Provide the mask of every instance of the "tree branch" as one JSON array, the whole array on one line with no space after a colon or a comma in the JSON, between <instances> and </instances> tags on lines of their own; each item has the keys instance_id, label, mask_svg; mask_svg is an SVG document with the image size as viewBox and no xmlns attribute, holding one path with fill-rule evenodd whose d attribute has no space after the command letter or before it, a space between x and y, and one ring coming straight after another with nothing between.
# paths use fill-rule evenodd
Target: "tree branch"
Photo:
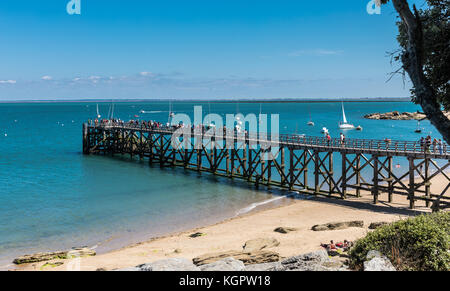
<instances>
[{"instance_id":1,"label":"tree branch","mask_svg":"<svg viewBox=\"0 0 450 291\"><path fill-rule=\"evenodd\" d=\"M423 64L423 36L422 25L418 11L414 5L414 14L410 9L407 0L392 0L395 8L407 29L408 43L406 48L403 52L401 56L403 67L410 77L414 87L418 102L429 120L443 136L446 142L450 145L450 121L443 113L440 105L437 100L437 96L436 92L430 85L424 73Z\"/></svg>"}]
</instances>

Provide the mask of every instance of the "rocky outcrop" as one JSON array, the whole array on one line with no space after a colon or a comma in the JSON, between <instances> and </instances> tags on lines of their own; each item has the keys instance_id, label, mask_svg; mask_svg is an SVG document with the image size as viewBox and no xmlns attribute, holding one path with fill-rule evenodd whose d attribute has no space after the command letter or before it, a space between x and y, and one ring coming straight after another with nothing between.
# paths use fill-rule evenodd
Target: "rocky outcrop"
<instances>
[{"instance_id":1,"label":"rocky outcrop","mask_svg":"<svg viewBox=\"0 0 450 291\"><path fill-rule=\"evenodd\" d=\"M258 264L248 265L245 267L245 271L273 271L282 267L281 262L271 262L273 263L268 263Z\"/></svg>"},{"instance_id":2,"label":"rocky outcrop","mask_svg":"<svg viewBox=\"0 0 450 291\"><path fill-rule=\"evenodd\" d=\"M268 248L279 246L280 242L273 238L258 238L260 239L255 239L247 241L243 247L244 251L250 252L253 251L257 251Z\"/></svg>"},{"instance_id":3,"label":"rocky outcrop","mask_svg":"<svg viewBox=\"0 0 450 291\"><path fill-rule=\"evenodd\" d=\"M197 267L189 260L181 258L170 258L172 259L167 259L158 261L151 263L151 267L152 271L198 271L198 267Z\"/></svg>"},{"instance_id":4,"label":"rocky outcrop","mask_svg":"<svg viewBox=\"0 0 450 291\"><path fill-rule=\"evenodd\" d=\"M96 252L88 248L75 248L67 252L67 257L68 259L73 258L82 257L95 256L96 254Z\"/></svg>"},{"instance_id":5,"label":"rocky outcrop","mask_svg":"<svg viewBox=\"0 0 450 291\"><path fill-rule=\"evenodd\" d=\"M378 113L368 114L363 117L367 119L384 120L420 120L427 119L426 115L424 113L418 112L407 112L391 111L393 112L382 113ZM444 115L450 118L450 112L444 112Z\"/></svg>"},{"instance_id":6,"label":"rocky outcrop","mask_svg":"<svg viewBox=\"0 0 450 291\"><path fill-rule=\"evenodd\" d=\"M191 238L195 238L205 236L206 234L199 232L195 232L197 233L194 233L188 236Z\"/></svg>"},{"instance_id":7,"label":"rocky outcrop","mask_svg":"<svg viewBox=\"0 0 450 291\"><path fill-rule=\"evenodd\" d=\"M279 227L275 229L274 228L274 232L283 233L281 234L286 234L290 232L296 231L298 230L297 228L285 227Z\"/></svg>"},{"instance_id":8,"label":"rocky outcrop","mask_svg":"<svg viewBox=\"0 0 450 291\"><path fill-rule=\"evenodd\" d=\"M31 263L48 261L58 259L68 259L78 257L95 256L96 252L90 249L86 248L73 248L72 250L66 251L50 252L42 253L38 253L30 255L25 255L14 259L13 263L18 265L23 264Z\"/></svg>"},{"instance_id":9,"label":"rocky outcrop","mask_svg":"<svg viewBox=\"0 0 450 291\"><path fill-rule=\"evenodd\" d=\"M351 227L360 227L360 228L364 227L364 222L362 221L350 221L346 222L335 222L313 226L312 229L314 231L319 231L336 230L345 229Z\"/></svg>"},{"instance_id":10,"label":"rocky outcrop","mask_svg":"<svg viewBox=\"0 0 450 291\"><path fill-rule=\"evenodd\" d=\"M374 222L369 225L369 229L372 229L373 230L378 228L389 224L389 222Z\"/></svg>"},{"instance_id":11,"label":"rocky outcrop","mask_svg":"<svg viewBox=\"0 0 450 291\"><path fill-rule=\"evenodd\" d=\"M364 263L364 271L396 271L395 267L392 264L389 259L377 251L369 251L366 257L366 261Z\"/></svg>"},{"instance_id":12,"label":"rocky outcrop","mask_svg":"<svg viewBox=\"0 0 450 291\"><path fill-rule=\"evenodd\" d=\"M203 265L200 267L201 271L241 271L245 270L245 266L243 262L239 260L234 259L233 257L229 257L219 261L214 262L209 264Z\"/></svg>"},{"instance_id":13,"label":"rocky outcrop","mask_svg":"<svg viewBox=\"0 0 450 291\"><path fill-rule=\"evenodd\" d=\"M56 252L38 253L30 255L25 255L17 258L12 262L15 264L23 264L39 262L47 261L55 259L65 259L67 255L67 251L59 251L61 252Z\"/></svg>"},{"instance_id":14,"label":"rocky outcrop","mask_svg":"<svg viewBox=\"0 0 450 291\"><path fill-rule=\"evenodd\" d=\"M209 254L193 259L194 264L188 260L179 258L163 260L128 268L118 269L114 271L349 271L342 258L330 258L325 250L320 250L313 252L288 258L281 261L279 255L273 252L263 251L258 251L247 253L233 251L213 254ZM374 258L379 258L379 256L374 256Z\"/></svg>"},{"instance_id":15,"label":"rocky outcrop","mask_svg":"<svg viewBox=\"0 0 450 291\"><path fill-rule=\"evenodd\" d=\"M293 257L281 261L280 265L273 268L273 271L343 271L348 269L342 261L329 258L327 252L323 250L313 252Z\"/></svg>"},{"instance_id":16,"label":"rocky outcrop","mask_svg":"<svg viewBox=\"0 0 450 291\"><path fill-rule=\"evenodd\" d=\"M196 266L189 260L181 258L170 258L172 259L167 259L153 262L153 263L144 264L134 267L118 269L114 271L200 271L200 269Z\"/></svg>"},{"instance_id":17,"label":"rocky outcrop","mask_svg":"<svg viewBox=\"0 0 450 291\"><path fill-rule=\"evenodd\" d=\"M193 259L193 263L198 266L200 266L208 264L231 257L237 260L242 261L245 265L266 263L279 261L280 257L278 253L270 251L253 251L249 252L231 251L227 251L229 252L213 253L207 254L197 257Z\"/></svg>"}]
</instances>

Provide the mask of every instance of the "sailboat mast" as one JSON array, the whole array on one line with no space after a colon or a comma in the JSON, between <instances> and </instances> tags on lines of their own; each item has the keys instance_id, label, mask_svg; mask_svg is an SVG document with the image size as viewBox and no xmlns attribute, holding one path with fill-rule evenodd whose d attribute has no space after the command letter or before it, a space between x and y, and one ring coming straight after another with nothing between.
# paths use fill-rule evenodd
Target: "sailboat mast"
<instances>
[{"instance_id":1,"label":"sailboat mast","mask_svg":"<svg viewBox=\"0 0 450 291\"><path fill-rule=\"evenodd\" d=\"M111 115L111 119L115 118L114 117L114 103L112 103L112 108Z\"/></svg>"},{"instance_id":2,"label":"sailboat mast","mask_svg":"<svg viewBox=\"0 0 450 291\"><path fill-rule=\"evenodd\" d=\"M344 104L342 101L342 109L343 119L343 123L346 124L347 122L347 121L344 108Z\"/></svg>"},{"instance_id":3,"label":"sailboat mast","mask_svg":"<svg viewBox=\"0 0 450 291\"><path fill-rule=\"evenodd\" d=\"M171 101L169 101L169 108L168 119L168 123L170 123L171 111Z\"/></svg>"},{"instance_id":4,"label":"sailboat mast","mask_svg":"<svg viewBox=\"0 0 450 291\"><path fill-rule=\"evenodd\" d=\"M101 117L100 113L99 115L99 111L98 102L96 105L97 115L97 119L100 119Z\"/></svg>"}]
</instances>

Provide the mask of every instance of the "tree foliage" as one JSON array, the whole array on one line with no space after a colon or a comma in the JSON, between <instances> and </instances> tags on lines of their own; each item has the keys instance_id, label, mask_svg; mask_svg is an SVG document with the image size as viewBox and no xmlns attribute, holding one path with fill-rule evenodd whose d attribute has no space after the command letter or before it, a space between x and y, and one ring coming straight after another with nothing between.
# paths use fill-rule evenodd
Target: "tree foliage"
<instances>
[{"instance_id":1,"label":"tree foliage","mask_svg":"<svg viewBox=\"0 0 450 291\"><path fill-rule=\"evenodd\" d=\"M376 250L387 256L398 270L423 271L448 271L450 268L450 212L442 212L431 214L423 215L405 220L401 220L380 228L367 234L367 236L357 241L355 245L350 251L350 266L356 269L362 269L363 264L369 251Z\"/></svg>"},{"instance_id":2,"label":"tree foliage","mask_svg":"<svg viewBox=\"0 0 450 291\"><path fill-rule=\"evenodd\" d=\"M428 80L431 86L435 91L439 102L446 110L450 110L450 18L450 0L427 0L427 8L418 10L422 29L423 40L422 57L423 67L424 73ZM404 22L400 21L397 23L399 30L397 38L402 50L406 50L408 43L408 37L406 28ZM413 101L417 102L417 98L414 88L412 92ZM396 55L394 60L401 61L400 55Z\"/></svg>"},{"instance_id":3,"label":"tree foliage","mask_svg":"<svg viewBox=\"0 0 450 291\"><path fill-rule=\"evenodd\" d=\"M383 4L391 1L399 16L399 33L397 37L401 50L395 57L396 61L401 61L403 70L407 72L413 84L412 95L412 100L421 106L427 117L433 125L442 135L446 142L450 144L450 119L443 114L442 108L450 109L450 71L449 67L450 61L450 27L449 18L450 0L425 0L425 4L421 10L417 9L415 5L411 8L407 0L378 0Z\"/></svg>"}]
</instances>

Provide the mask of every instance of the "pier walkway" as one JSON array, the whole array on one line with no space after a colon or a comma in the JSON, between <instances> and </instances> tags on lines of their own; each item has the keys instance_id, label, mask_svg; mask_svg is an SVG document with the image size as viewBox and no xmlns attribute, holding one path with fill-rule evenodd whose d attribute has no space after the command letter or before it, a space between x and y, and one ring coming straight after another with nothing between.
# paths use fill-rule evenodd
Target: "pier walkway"
<instances>
[{"instance_id":1,"label":"pier walkway","mask_svg":"<svg viewBox=\"0 0 450 291\"><path fill-rule=\"evenodd\" d=\"M183 129L184 135L180 137L176 127L157 127L140 124L122 123L83 124L83 154L126 155L148 160L150 164L157 164L162 167L182 167L200 172L206 172L227 177L244 179L258 187L262 185L276 187L311 195L324 195L344 199L350 196L360 197L362 191L368 191L372 194L374 203L378 203L382 194L387 194L386 201L392 202L395 195L407 196L411 208L415 208L417 201L422 201L424 206L439 209L450 207L450 178L446 171L450 168L450 146L435 144L423 145L418 141L346 139L344 143L334 138L329 141L324 137L314 137L291 134L282 134L271 136L223 131L223 136L217 135L214 130L207 131L200 129ZM439 183L434 182L439 179Z\"/></svg>"}]
</instances>

